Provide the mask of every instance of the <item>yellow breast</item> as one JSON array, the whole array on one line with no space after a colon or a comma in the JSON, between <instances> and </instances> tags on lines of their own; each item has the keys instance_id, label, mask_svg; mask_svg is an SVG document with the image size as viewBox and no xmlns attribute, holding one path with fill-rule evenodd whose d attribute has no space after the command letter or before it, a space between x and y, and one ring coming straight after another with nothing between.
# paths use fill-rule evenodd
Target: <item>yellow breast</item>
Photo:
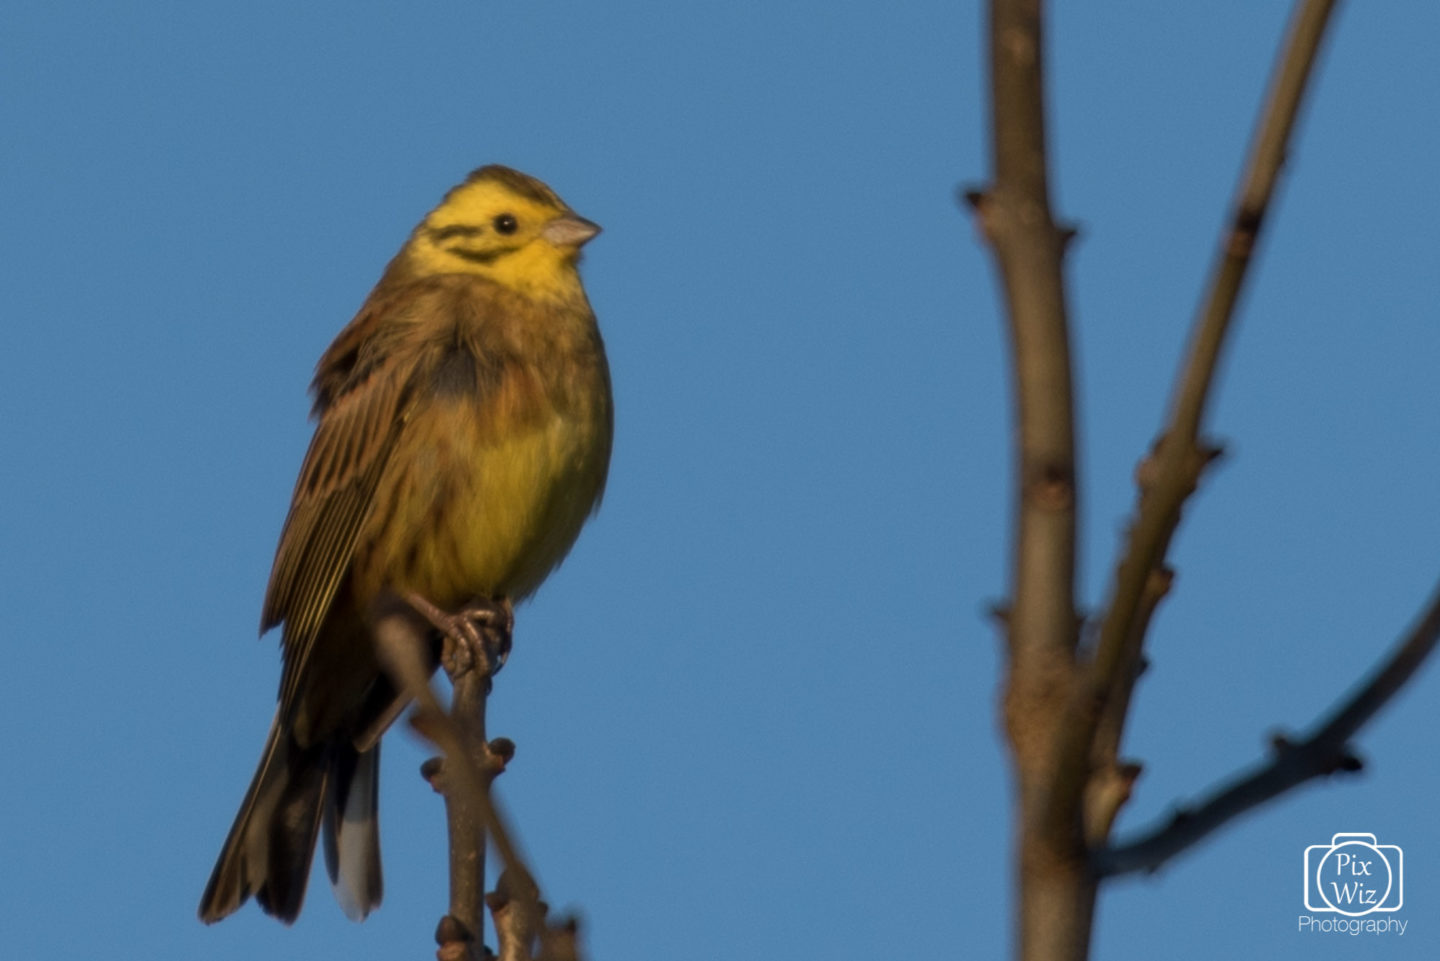
<instances>
[{"instance_id":1,"label":"yellow breast","mask_svg":"<svg viewBox=\"0 0 1440 961\"><path fill-rule=\"evenodd\" d=\"M551 404L545 392L517 378L480 397L433 396L413 409L377 489L376 503L357 546L354 572L360 597L373 596L382 588L417 592L443 608L454 609L477 597L525 598L563 560L602 493L610 448L609 395L603 370L578 368L567 373L587 382L569 385L576 401L563 408Z\"/></svg>"}]
</instances>

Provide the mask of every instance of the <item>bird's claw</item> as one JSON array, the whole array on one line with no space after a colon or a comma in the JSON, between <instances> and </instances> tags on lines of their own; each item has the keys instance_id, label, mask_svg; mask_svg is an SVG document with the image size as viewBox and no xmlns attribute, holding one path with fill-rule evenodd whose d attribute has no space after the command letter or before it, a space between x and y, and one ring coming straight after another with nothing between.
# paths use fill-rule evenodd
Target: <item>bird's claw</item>
<instances>
[{"instance_id":1,"label":"bird's claw","mask_svg":"<svg viewBox=\"0 0 1440 961\"><path fill-rule=\"evenodd\" d=\"M411 593L405 600L440 633L442 640L440 661L452 681L473 670L491 678L502 667L510 652L514 625L513 606L508 599L492 600L479 597L454 614L441 610L419 595Z\"/></svg>"}]
</instances>

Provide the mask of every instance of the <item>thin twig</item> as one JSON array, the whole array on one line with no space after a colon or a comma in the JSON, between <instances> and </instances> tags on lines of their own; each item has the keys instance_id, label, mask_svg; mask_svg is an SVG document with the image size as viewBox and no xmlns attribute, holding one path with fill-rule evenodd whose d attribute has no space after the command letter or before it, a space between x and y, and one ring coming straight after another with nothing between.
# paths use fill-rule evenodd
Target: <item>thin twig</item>
<instances>
[{"instance_id":1,"label":"thin twig","mask_svg":"<svg viewBox=\"0 0 1440 961\"><path fill-rule=\"evenodd\" d=\"M383 665L399 688L411 696L419 706L411 724L444 753L443 775L447 797L461 798L472 825L484 826L478 832L482 838L487 831L511 880L515 896L540 900L538 887L518 851L504 817L488 790L488 781L493 778L478 759L488 748L483 739L477 741L443 708L430 685L424 631L402 610L378 618L375 627L376 646ZM474 694L471 689L457 684L457 709L475 714ZM452 890L452 911L469 912L459 901L465 898ZM483 883L476 888L461 888L474 894L483 911ZM467 858L479 856L473 843L465 854ZM468 930L478 939L481 927L477 923ZM464 921L464 914L455 916L457 921ZM484 872L481 863L474 873ZM482 686L486 680L477 677Z\"/></svg>"},{"instance_id":2,"label":"thin twig","mask_svg":"<svg viewBox=\"0 0 1440 961\"><path fill-rule=\"evenodd\" d=\"M1133 673L1128 683L1115 685L1112 696L1101 705L1091 748L1092 764L1085 805L1085 833L1088 847L1096 847L1105 844L1120 809L1129 798L1131 790L1142 769L1134 762L1120 763L1119 749L1135 683L1144 668L1140 656L1126 659ZM1145 637L1150 621L1159 605L1173 585L1174 573L1169 567L1161 567L1152 571L1136 615L1132 635L1137 641Z\"/></svg>"},{"instance_id":3,"label":"thin twig","mask_svg":"<svg viewBox=\"0 0 1440 961\"><path fill-rule=\"evenodd\" d=\"M1203 468L1220 453L1200 440L1204 416L1222 350L1300 110L1336 0L1299 0L1265 107L1258 122L1249 159L1220 247L1206 298L1194 324L1188 354L1167 423L1150 456L1141 466L1139 502L1101 626L1093 666L1093 693L1075 700L1074 741L1084 740L1085 748L1061 752L1072 764L1095 763L1090 747L1098 719L1096 707L1115 700L1128 701L1142 651L1144 625L1153 606L1146 610L1147 585L1163 564L1184 504L1197 485ZM1112 760L1123 726L1123 716L1112 727L1103 764ZM1106 824L1111 818L1102 814L1091 820Z\"/></svg>"},{"instance_id":4,"label":"thin twig","mask_svg":"<svg viewBox=\"0 0 1440 961\"><path fill-rule=\"evenodd\" d=\"M497 883L496 891L488 899L497 934L498 955L496 961L532 961L532 949L543 926L544 906L532 899L512 896L509 873L502 873Z\"/></svg>"},{"instance_id":5,"label":"thin twig","mask_svg":"<svg viewBox=\"0 0 1440 961\"><path fill-rule=\"evenodd\" d=\"M1356 771L1362 766L1348 741L1409 681L1440 640L1440 586L1428 607L1393 653L1376 667L1367 679L1297 743L1277 738L1273 759L1231 779L1192 808L1181 808L1168 822L1096 855L1096 871L1103 877L1141 871L1152 871L1236 817L1305 782L1340 771Z\"/></svg>"},{"instance_id":6,"label":"thin twig","mask_svg":"<svg viewBox=\"0 0 1440 961\"><path fill-rule=\"evenodd\" d=\"M461 938L467 935L478 944L484 943L485 851L486 847L485 816L475 801L477 796L489 797L489 789L496 772L490 761L485 729L485 714L489 683L488 673L472 669L454 682L449 716L473 751L478 748L482 756L471 759L481 773L482 790L479 795L455 788L448 779L444 761L431 780L440 787L445 802L448 834L450 841L450 899L449 918L459 922Z\"/></svg>"}]
</instances>

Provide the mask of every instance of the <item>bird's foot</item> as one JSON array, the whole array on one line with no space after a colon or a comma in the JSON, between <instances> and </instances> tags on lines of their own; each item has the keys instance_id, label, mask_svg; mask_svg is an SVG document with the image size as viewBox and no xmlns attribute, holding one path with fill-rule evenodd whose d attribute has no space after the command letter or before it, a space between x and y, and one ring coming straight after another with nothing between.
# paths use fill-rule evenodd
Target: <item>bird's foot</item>
<instances>
[{"instance_id":1,"label":"bird's foot","mask_svg":"<svg viewBox=\"0 0 1440 961\"><path fill-rule=\"evenodd\" d=\"M513 606L507 597L496 600L477 598L453 614L439 608L418 594L410 593L405 596L406 602L438 631L442 638L441 663L452 682L473 669L490 678L502 667L510 652L514 625Z\"/></svg>"}]
</instances>

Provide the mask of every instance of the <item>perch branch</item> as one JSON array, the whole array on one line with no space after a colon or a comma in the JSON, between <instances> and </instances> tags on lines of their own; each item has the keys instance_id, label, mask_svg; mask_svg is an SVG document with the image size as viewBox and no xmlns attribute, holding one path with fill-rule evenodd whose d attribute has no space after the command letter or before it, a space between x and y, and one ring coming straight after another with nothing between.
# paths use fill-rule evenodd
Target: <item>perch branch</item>
<instances>
[{"instance_id":1,"label":"perch branch","mask_svg":"<svg viewBox=\"0 0 1440 961\"><path fill-rule=\"evenodd\" d=\"M396 684L419 704L411 724L443 752L444 764L437 776L443 785L452 832L451 868L451 913L441 924L437 936L444 948L470 942L478 952L483 912L484 839L488 833L511 880L512 899L539 901L539 889L513 841L513 836L488 787L505 758L484 741L483 710L488 675L472 670L457 680L451 713L446 712L430 686L425 634L408 611L397 610L377 619L375 634L380 659Z\"/></svg>"}]
</instances>

